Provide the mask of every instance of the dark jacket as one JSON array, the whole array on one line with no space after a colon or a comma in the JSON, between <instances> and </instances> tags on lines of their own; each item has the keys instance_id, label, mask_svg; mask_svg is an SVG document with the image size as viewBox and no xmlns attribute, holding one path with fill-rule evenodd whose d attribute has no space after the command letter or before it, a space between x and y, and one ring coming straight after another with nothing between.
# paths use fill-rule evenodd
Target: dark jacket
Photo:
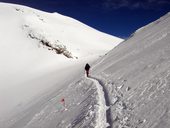
<instances>
[{"instance_id":1,"label":"dark jacket","mask_svg":"<svg viewBox=\"0 0 170 128\"><path fill-rule=\"evenodd\" d=\"M90 65L87 63L85 66L85 70L88 71L90 69Z\"/></svg>"}]
</instances>

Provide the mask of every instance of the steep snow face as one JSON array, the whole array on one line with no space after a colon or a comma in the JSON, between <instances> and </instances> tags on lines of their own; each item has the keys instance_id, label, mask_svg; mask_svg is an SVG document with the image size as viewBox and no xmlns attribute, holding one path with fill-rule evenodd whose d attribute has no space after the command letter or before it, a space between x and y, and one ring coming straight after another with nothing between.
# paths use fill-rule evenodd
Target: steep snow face
<instances>
[{"instance_id":1,"label":"steep snow face","mask_svg":"<svg viewBox=\"0 0 170 128\"><path fill-rule=\"evenodd\" d=\"M10 4L0 3L0 60L1 58L0 67L0 105L1 103L0 112L0 121L4 119L4 115L11 114L11 110L15 110L14 108L20 109L22 107L30 101L31 101L41 94L43 94L48 90L56 90L63 86L67 86L70 81L74 80L83 69L84 63L94 60L100 55L104 54L109 50L115 47L122 39L117 38L100 32L81 23L71 18L61 15L57 13L48 13L36 10L28 7ZM54 85L56 88L51 89Z\"/></svg>"},{"instance_id":2,"label":"steep snow face","mask_svg":"<svg viewBox=\"0 0 170 128\"><path fill-rule=\"evenodd\" d=\"M104 85L109 96L110 113L112 116L112 120L110 120L110 126L114 128L120 127L135 128L133 127L144 128L166 128L170 127L170 12L164 16L156 21L138 30L127 40L123 42L111 51L104 57L97 62L93 69L93 75L104 83Z\"/></svg>"}]
</instances>

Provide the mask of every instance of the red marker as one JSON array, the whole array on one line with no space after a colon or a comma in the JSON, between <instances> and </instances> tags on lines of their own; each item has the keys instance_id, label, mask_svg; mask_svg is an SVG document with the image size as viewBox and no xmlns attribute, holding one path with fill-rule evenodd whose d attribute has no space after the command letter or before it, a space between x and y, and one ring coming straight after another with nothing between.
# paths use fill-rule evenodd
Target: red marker
<instances>
[{"instance_id":1,"label":"red marker","mask_svg":"<svg viewBox=\"0 0 170 128\"><path fill-rule=\"evenodd\" d=\"M65 103L65 99L63 97L60 102L63 104L64 108L63 112L64 111L65 111L69 110L67 109Z\"/></svg>"},{"instance_id":2,"label":"red marker","mask_svg":"<svg viewBox=\"0 0 170 128\"><path fill-rule=\"evenodd\" d=\"M65 108L65 99L63 98L62 97L61 102Z\"/></svg>"}]
</instances>

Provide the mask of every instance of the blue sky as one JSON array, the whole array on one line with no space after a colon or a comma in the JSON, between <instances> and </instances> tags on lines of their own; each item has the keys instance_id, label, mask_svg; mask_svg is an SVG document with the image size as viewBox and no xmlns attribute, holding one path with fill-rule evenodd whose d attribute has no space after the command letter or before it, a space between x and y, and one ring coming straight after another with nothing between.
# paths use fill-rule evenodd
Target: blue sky
<instances>
[{"instance_id":1,"label":"blue sky","mask_svg":"<svg viewBox=\"0 0 170 128\"><path fill-rule=\"evenodd\" d=\"M56 12L69 16L78 20L96 29L109 34L119 37L123 38L127 38L131 34L137 29L157 19L165 14L170 11L170 0L1 0L1 2L14 3L20 4L28 6L45 11L50 12Z\"/></svg>"}]
</instances>

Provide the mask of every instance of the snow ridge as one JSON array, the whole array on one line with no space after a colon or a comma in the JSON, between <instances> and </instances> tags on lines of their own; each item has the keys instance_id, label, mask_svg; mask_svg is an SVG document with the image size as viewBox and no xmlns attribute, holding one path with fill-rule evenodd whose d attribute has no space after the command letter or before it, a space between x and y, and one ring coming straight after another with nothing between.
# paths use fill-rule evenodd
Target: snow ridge
<instances>
[{"instance_id":1,"label":"snow ridge","mask_svg":"<svg viewBox=\"0 0 170 128\"><path fill-rule=\"evenodd\" d=\"M131 36L133 36L138 33L148 28L156 25L164 21L168 18L170 17L170 12L167 13L167 14L161 17L155 21L152 22L147 25L144 26L136 30Z\"/></svg>"}]
</instances>

